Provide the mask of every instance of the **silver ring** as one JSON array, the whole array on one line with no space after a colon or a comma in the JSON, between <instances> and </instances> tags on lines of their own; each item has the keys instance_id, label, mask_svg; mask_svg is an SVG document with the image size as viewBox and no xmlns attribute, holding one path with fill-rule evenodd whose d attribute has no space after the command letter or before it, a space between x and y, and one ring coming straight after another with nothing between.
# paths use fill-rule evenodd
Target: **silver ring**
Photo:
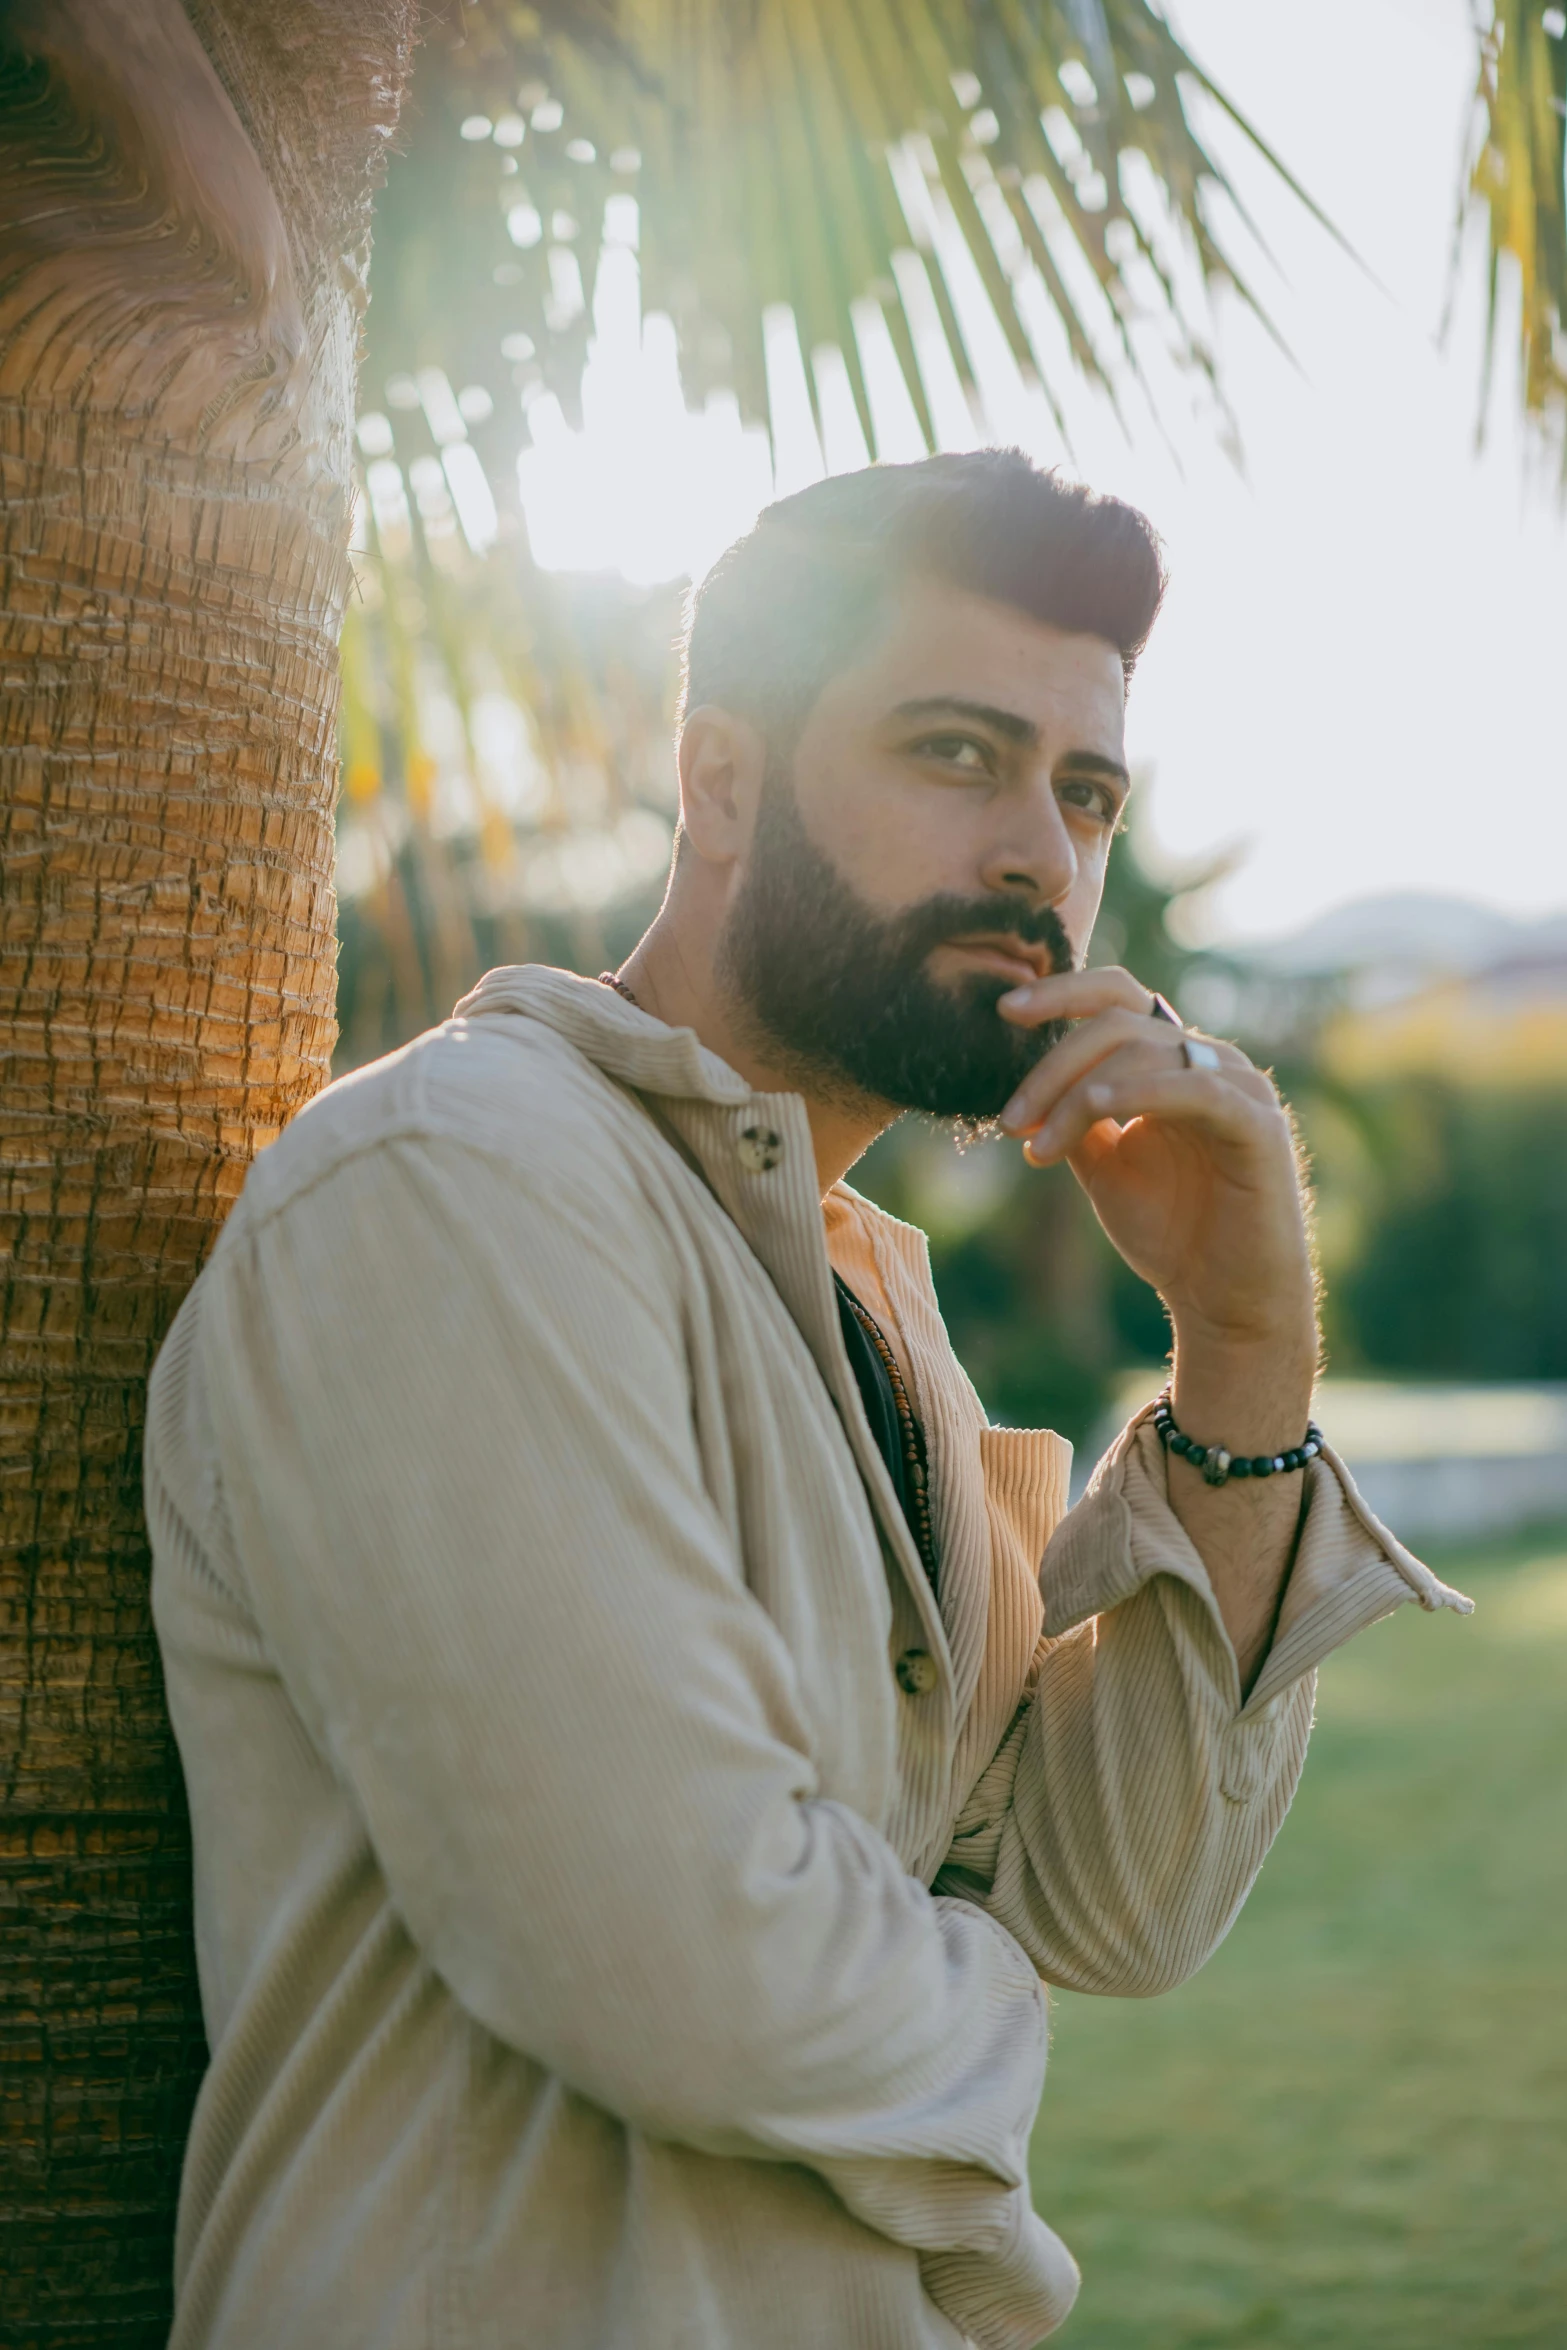
<instances>
[{"instance_id":1,"label":"silver ring","mask_svg":"<svg viewBox=\"0 0 1567 2350\"><path fill-rule=\"evenodd\" d=\"M1181 1040L1181 1048L1186 1065L1191 1069L1218 1070L1222 1067L1220 1055L1214 1047L1206 1042L1183 1033Z\"/></svg>"}]
</instances>

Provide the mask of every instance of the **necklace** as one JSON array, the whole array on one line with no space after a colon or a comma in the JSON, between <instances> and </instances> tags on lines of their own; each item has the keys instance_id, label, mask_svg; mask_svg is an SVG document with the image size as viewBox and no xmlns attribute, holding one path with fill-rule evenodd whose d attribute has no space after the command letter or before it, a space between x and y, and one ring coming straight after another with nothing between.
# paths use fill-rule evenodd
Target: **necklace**
<instances>
[{"instance_id":1,"label":"necklace","mask_svg":"<svg viewBox=\"0 0 1567 2350\"><path fill-rule=\"evenodd\" d=\"M912 1518L911 1527L926 1575L934 1591L937 1585L937 1568L924 1435L914 1414L898 1360L875 1318L847 1285L840 1282L840 1292L882 1364L891 1389L900 1432Z\"/></svg>"},{"instance_id":2,"label":"necklace","mask_svg":"<svg viewBox=\"0 0 1567 2350\"><path fill-rule=\"evenodd\" d=\"M616 974L606 971L599 974L599 983L611 988L635 1008L641 1009L634 992Z\"/></svg>"}]
</instances>

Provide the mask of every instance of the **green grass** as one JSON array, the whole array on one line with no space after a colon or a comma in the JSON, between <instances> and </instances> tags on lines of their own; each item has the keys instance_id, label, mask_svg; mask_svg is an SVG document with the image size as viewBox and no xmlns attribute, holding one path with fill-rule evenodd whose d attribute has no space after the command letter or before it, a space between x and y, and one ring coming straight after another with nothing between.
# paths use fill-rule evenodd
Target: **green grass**
<instances>
[{"instance_id":1,"label":"green grass","mask_svg":"<svg viewBox=\"0 0 1567 2350\"><path fill-rule=\"evenodd\" d=\"M1439 1562L1479 1603L1471 1620L1404 1609L1327 1662L1305 1779L1279 1841L1231 1938L1195 1981L1152 2003L1057 1996L1051 2072L1033 2151L1037 2203L1079 2256L1086 2280L1063 2350L1479 2350L1567 2350L1567 1535Z\"/></svg>"}]
</instances>

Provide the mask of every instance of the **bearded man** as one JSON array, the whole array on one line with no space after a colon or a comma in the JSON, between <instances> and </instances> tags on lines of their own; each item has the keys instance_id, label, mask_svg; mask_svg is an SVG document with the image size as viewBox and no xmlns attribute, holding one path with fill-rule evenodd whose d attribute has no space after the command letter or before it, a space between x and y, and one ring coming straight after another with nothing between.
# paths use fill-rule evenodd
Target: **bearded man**
<instances>
[{"instance_id":1,"label":"bearded man","mask_svg":"<svg viewBox=\"0 0 1567 2350\"><path fill-rule=\"evenodd\" d=\"M622 973L600 982L534 966L493 972L441 1030L328 1091L260 1161L158 1364L148 1447L157 1616L192 1808L201 1979L212 2053L184 2171L175 2345L478 2350L1026 2350L1066 2315L1078 2272L1027 2196L1026 2151L1046 2061L1045 1983L1135 1997L1179 1983L1227 1932L1288 1805L1305 1752L1317 1660L1402 1600L1462 1606L1372 1518L1307 1420L1317 1356L1313 1277L1290 1125L1271 1085L1234 1046L1195 1037L1127 971L1083 967L1124 795L1124 688L1164 587L1156 537L1137 513L992 451L834 479L772 507L694 597L679 752L682 829L665 905ZM921 1240L842 1180L876 1134L907 1109L1022 1136L1034 1163L1069 1162L1115 1246L1165 1300L1175 1329L1172 1388L1113 1444L1074 1510L1059 1437L991 1426L948 1347Z\"/></svg>"}]
</instances>

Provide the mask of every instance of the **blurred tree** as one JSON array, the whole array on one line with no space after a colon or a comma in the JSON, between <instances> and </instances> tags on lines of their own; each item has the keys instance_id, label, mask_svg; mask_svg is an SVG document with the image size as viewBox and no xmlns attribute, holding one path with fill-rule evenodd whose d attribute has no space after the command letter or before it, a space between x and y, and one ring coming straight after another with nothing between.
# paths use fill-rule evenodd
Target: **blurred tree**
<instances>
[{"instance_id":1,"label":"blurred tree","mask_svg":"<svg viewBox=\"0 0 1567 2350\"><path fill-rule=\"evenodd\" d=\"M1327 1331L1336 1366L1436 1378L1567 1380L1567 1093L1558 1085L1523 1091L1459 1085L1433 1076L1408 1076L1360 1088L1353 1128L1324 1133L1317 1160L1330 1246ZM1338 1217L1339 1192L1351 1194L1353 1213Z\"/></svg>"}]
</instances>

